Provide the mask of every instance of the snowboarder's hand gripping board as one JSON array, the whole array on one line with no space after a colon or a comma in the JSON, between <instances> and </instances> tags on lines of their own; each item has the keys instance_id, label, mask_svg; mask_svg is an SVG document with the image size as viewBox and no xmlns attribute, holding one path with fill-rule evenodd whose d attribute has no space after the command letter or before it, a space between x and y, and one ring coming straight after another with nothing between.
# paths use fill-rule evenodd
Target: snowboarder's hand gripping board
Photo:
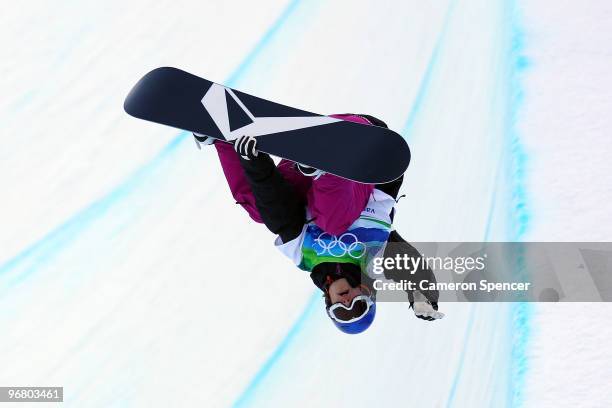
<instances>
[{"instance_id":1,"label":"snowboarder's hand gripping board","mask_svg":"<svg viewBox=\"0 0 612 408\"><path fill-rule=\"evenodd\" d=\"M242 136L234 142L234 149L243 159L248 160L254 159L258 157L257 145L257 141L253 136Z\"/></svg>"},{"instance_id":2,"label":"snowboarder's hand gripping board","mask_svg":"<svg viewBox=\"0 0 612 408\"><path fill-rule=\"evenodd\" d=\"M360 124L293 108L252 96L212 82L175 68L165 67L155 69L144 76L131 90L124 103L124 110L132 116L225 141L231 141L245 135L257 137L257 150L354 181L373 184L393 181L404 173L410 161L410 151L406 142L400 135L387 128Z\"/></svg>"}]
</instances>

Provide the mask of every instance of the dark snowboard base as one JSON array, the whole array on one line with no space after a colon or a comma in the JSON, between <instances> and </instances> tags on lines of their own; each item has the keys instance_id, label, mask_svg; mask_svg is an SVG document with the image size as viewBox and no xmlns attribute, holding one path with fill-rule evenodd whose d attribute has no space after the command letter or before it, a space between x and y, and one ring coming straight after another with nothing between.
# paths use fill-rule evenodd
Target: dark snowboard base
<instances>
[{"instance_id":1,"label":"dark snowboard base","mask_svg":"<svg viewBox=\"0 0 612 408\"><path fill-rule=\"evenodd\" d=\"M164 67L155 69L144 76L131 90L124 103L124 110L134 117L227 141L246 135L258 137L258 149L269 154L314 167L341 177L363 183L375 184L389 182L398 178L404 173L410 163L410 150L402 136L384 127L363 125L305 111L262 99L212 82L175 68Z\"/></svg>"}]
</instances>

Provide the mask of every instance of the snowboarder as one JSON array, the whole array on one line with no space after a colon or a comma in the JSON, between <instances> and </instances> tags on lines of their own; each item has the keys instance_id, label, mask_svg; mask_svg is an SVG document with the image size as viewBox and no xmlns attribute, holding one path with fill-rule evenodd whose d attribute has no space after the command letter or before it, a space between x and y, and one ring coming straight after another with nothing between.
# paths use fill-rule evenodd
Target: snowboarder
<instances>
[{"instance_id":1,"label":"snowboarder","mask_svg":"<svg viewBox=\"0 0 612 408\"><path fill-rule=\"evenodd\" d=\"M255 222L262 223L277 236L275 245L301 269L309 272L313 282L324 294L327 314L337 328L346 333L353 334L362 332L370 326L376 314L376 293L372 286L373 279L367 273L368 264L374 255L393 256L397 253L418 257L420 253L404 240L392 227L394 208L403 177L389 183L373 185L354 182L284 159L276 166L270 156L257 150L257 139L246 135L239 138L233 144L194 134L198 147L212 144L216 147L225 176L236 203L241 205ZM438 291L408 291L410 306L418 318L430 321L444 317L437 309ZM404 279L436 281L431 269L422 268L411 275L399 271L385 272L385 277L397 281ZM388 127L385 123L371 115L339 114L329 116L362 124Z\"/></svg>"}]
</instances>

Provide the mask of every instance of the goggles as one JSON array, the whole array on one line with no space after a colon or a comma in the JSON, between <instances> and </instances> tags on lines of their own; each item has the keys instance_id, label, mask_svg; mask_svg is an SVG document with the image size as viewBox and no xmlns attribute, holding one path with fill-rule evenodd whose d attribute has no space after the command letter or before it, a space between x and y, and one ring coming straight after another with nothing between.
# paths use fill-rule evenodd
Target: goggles
<instances>
[{"instance_id":1,"label":"goggles","mask_svg":"<svg viewBox=\"0 0 612 408\"><path fill-rule=\"evenodd\" d=\"M352 299L351 303L348 307L341 303L336 303L330 306L327 311L330 318L340 323L351 323L359 320L368 313L374 302L369 295L358 295Z\"/></svg>"}]
</instances>

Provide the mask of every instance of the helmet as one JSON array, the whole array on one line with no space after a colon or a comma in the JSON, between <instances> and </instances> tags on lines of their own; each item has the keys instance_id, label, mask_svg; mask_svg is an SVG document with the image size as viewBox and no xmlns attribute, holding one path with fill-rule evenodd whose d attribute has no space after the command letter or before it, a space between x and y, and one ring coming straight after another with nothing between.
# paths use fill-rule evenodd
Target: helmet
<instances>
[{"instance_id":1,"label":"helmet","mask_svg":"<svg viewBox=\"0 0 612 408\"><path fill-rule=\"evenodd\" d=\"M315 284L324 292L327 315L338 329L343 332L349 334L357 334L366 330L372 323L375 317L376 311L375 295L368 286L360 284L362 276L360 267L354 264L346 263L323 262L315 266L311 274L311 278ZM332 304L329 292L329 288L332 283L341 278L346 279L350 286L354 288L360 286L367 294L363 293L353 298L350 306L345 306L341 303L336 303Z\"/></svg>"},{"instance_id":2,"label":"helmet","mask_svg":"<svg viewBox=\"0 0 612 408\"><path fill-rule=\"evenodd\" d=\"M357 334L362 332L366 330L372 323L375 317L376 313L376 303L373 303L366 314L362 316L359 320L348 323L343 323L333 319L331 319L337 328L341 331L348 334Z\"/></svg>"}]
</instances>

